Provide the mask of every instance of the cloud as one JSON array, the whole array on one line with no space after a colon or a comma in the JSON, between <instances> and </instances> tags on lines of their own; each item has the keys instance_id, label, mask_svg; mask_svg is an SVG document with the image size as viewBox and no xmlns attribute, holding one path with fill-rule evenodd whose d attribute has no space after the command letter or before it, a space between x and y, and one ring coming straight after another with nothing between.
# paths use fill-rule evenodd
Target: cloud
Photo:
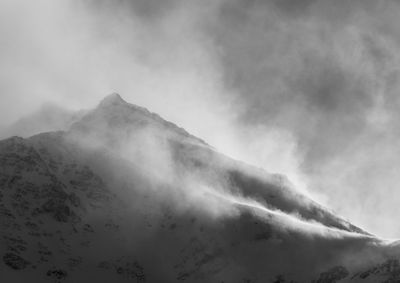
<instances>
[{"instance_id":1,"label":"cloud","mask_svg":"<svg viewBox=\"0 0 400 283\"><path fill-rule=\"evenodd\" d=\"M247 126L260 125L267 130L277 128L290 134L297 143L295 157L300 157L301 171L306 174L309 187L323 202L355 222L380 235L394 235L399 230L368 211L375 205L385 203L386 209L379 209L388 219L396 210L395 205L383 199L396 194L390 183L396 184L391 168L397 168L399 163L387 153L393 152L393 145L397 139L396 118L398 114L398 99L394 95L398 90L398 35L392 31L396 21L393 11L398 9L398 3L387 1L380 4L370 1L299 1L295 4L284 1L253 1L246 6L241 1L225 2L221 7L218 19L211 30L211 35L222 50L220 59L223 64L224 84L235 93L243 111L239 120ZM374 182L365 176L367 169Z\"/></svg>"},{"instance_id":2,"label":"cloud","mask_svg":"<svg viewBox=\"0 0 400 283\"><path fill-rule=\"evenodd\" d=\"M394 154L399 134L397 123L399 110L399 62L398 3L394 1L333 1L315 0L293 1L222 0L205 2L172 0L162 1L56 1L42 0L34 2L3 0L0 4L1 81L0 88L0 119L5 125L49 101L74 109L91 107L109 92L119 92L129 101L146 107L206 140L222 152L269 170L289 175L296 183L308 188L320 200L351 220L377 234L388 236L399 235L400 227L382 219L390 219L396 212L395 196L398 179L394 169L400 165ZM371 206L378 206L381 216L370 213Z\"/></svg>"}]
</instances>

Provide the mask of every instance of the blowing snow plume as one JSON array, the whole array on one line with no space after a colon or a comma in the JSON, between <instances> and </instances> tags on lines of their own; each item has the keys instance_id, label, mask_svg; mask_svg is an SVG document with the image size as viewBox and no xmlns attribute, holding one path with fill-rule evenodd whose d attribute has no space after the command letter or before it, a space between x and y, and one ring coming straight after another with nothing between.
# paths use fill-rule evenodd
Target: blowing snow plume
<instances>
[{"instance_id":1,"label":"blowing snow plume","mask_svg":"<svg viewBox=\"0 0 400 283\"><path fill-rule=\"evenodd\" d=\"M379 1L317 0L281 1L209 0L205 2L173 0L65 1L40 0L35 2L3 0L0 4L0 39L1 43L0 126L5 127L48 101L69 109L86 109L100 100L103 93L114 90L123 93L127 99L152 109L164 117L206 140L221 152L272 172L286 174L297 188L357 224L383 237L397 237L399 228L392 216L397 213L398 151L398 67L399 63L398 2L393 0ZM34 126L41 130L56 130L45 122ZM29 128L19 127L18 134L33 133ZM377 213L370 213L372 206Z\"/></svg>"},{"instance_id":2,"label":"blowing snow plume","mask_svg":"<svg viewBox=\"0 0 400 283\"><path fill-rule=\"evenodd\" d=\"M276 282L278 277L300 282L330 278L361 281L376 278L396 278L398 248L396 242L390 245L335 215L296 190L284 176L268 173L219 153L205 142L144 108L127 103L118 94L112 94L101 101L97 107L89 111L66 131L42 133L26 139L15 137L1 141L0 146L2 192L1 197L3 271L0 276L9 282L29 280L62 280L73 282L86 282L91 279L100 282L174 282L183 280L189 282L244 282ZM387 272L386 265L395 266Z\"/></svg>"},{"instance_id":3,"label":"blowing snow plume","mask_svg":"<svg viewBox=\"0 0 400 283\"><path fill-rule=\"evenodd\" d=\"M165 120L143 108L127 103L117 94L112 94L104 99L97 108L91 111L79 121L72 125L69 135L92 150L106 150L138 168L143 175L148 175L160 184L182 190L183 195L201 191L201 187L205 186L219 192L242 197L255 198L279 209L310 219L316 219L327 220L326 226L337 226L343 228L349 224L333 224L340 221L330 213L326 212L314 213L321 209L318 205L290 187L289 181L283 176L268 174L262 170L246 166L217 153L203 141L191 135L181 128ZM272 191L281 196L277 201L271 200L271 196L266 195ZM265 192L265 187L269 187L269 192ZM190 189L193 185L197 189ZM242 187L249 187L245 191Z\"/></svg>"}]
</instances>

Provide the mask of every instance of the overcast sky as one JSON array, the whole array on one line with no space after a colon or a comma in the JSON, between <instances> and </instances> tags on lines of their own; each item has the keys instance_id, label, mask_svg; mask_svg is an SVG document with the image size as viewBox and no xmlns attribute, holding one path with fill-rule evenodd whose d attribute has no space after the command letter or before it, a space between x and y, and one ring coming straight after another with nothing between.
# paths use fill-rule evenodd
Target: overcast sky
<instances>
[{"instance_id":1,"label":"overcast sky","mask_svg":"<svg viewBox=\"0 0 400 283\"><path fill-rule=\"evenodd\" d=\"M347 0L324 1L314 0L144 0L92 1L40 0L34 1L0 0L0 125L8 124L49 101L70 109L91 108L108 93L117 92L127 101L144 106L206 140L220 151L271 171L287 174L300 188L347 219L380 236L400 238L400 225L397 220L400 202L400 126L399 122L400 104L400 38L399 21L400 5L399 1Z\"/></svg>"}]
</instances>

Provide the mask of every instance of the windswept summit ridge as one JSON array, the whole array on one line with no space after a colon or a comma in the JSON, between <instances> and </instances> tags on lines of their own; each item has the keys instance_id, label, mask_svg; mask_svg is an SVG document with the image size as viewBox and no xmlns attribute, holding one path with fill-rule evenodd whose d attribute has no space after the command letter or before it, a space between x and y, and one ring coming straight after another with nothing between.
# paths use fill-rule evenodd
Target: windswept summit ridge
<instances>
[{"instance_id":1,"label":"windswept summit ridge","mask_svg":"<svg viewBox=\"0 0 400 283\"><path fill-rule=\"evenodd\" d=\"M177 139L187 139L188 141L204 145L208 145L204 141L190 134L184 129L171 122L161 118L158 114L151 112L147 109L127 102L117 93L112 93L104 98L98 105L98 106L72 125L70 130L71 132L78 131L81 133L90 133L94 129L99 130L101 127L105 132L105 134L112 133L116 131L124 132L129 134L133 134L144 129L151 129L160 133L168 135Z\"/></svg>"}]
</instances>

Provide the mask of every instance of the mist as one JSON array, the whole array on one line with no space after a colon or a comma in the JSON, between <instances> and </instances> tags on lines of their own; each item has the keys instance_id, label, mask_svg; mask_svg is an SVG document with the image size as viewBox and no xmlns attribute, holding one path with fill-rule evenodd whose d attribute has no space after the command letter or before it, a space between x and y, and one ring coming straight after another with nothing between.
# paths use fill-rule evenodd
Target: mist
<instances>
[{"instance_id":1,"label":"mist","mask_svg":"<svg viewBox=\"0 0 400 283\"><path fill-rule=\"evenodd\" d=\"M112 94L103 99L95 109L89 110L83 118L72 125L65 135L66 144L81 151L80 156L94 167L107 182L113 190L133 212L142 211L151 211L150 215L158 221L166 215L172 214L179 218L187 218L190 214L210 225L223 224L233 219L240 221L245 214L262 219L278 233L295 233L308 238L345 240L358 239L372 242L381 240L332 215L297 191L284 176L272 174L238 161L233 160L215 151L209 145L176 126L159 118L156 114L126 102L117 94ZM135 229L143 221L132 215L127 218L130 228Z\"/></svg>"},{"instance_id":2,"label":"mist","mask_svg":"<svg viewBox=\"0 0 400 283\"><path fill-rule=\"evenodd\" d=\"M128 101L148 108L204 140L221 152L274 173L286 174L297 188L352 222L381 237L400 237L400 227L396 220L400 161L397 157L399 133L398 128L399 53L398 14L400 7L397 1L258 1L228 0L208 1L153 0L113 1L58 1L40 0L35 2L2 0L0 4L0 125L8 126L49 101L70 111L91 108L108 93L119 92Z\"/></svg>"}]
</instances>

